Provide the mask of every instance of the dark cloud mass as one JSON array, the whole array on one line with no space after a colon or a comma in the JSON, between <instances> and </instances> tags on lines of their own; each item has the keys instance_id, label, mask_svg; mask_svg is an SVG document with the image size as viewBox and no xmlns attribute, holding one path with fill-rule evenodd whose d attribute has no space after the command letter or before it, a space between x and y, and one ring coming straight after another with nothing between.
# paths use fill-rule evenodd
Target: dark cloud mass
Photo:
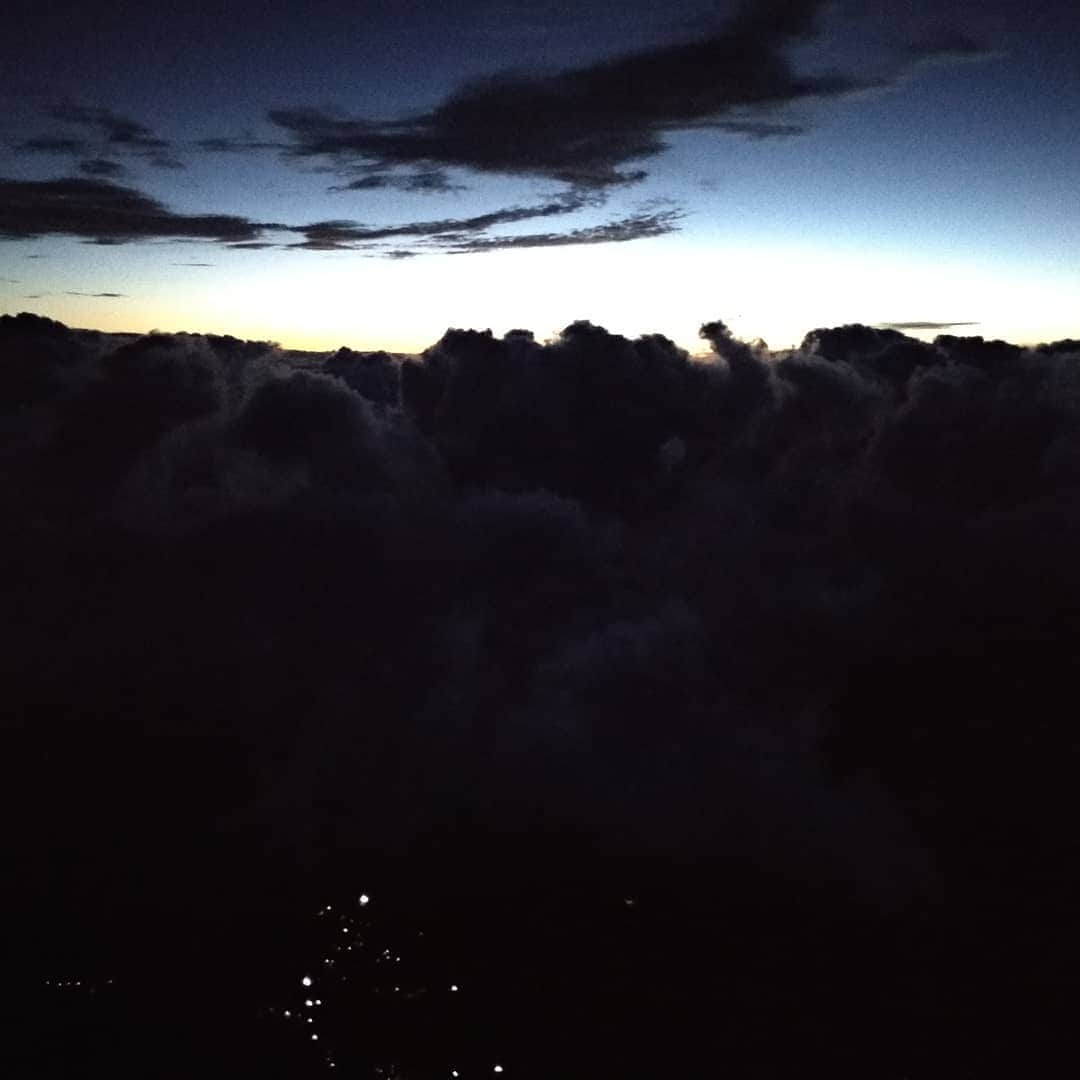
<instances>
[{"instance_id":1,"label":"dark cloud mass","mask_svg":"<svg viewBox=\"0 0 1080 1080\"><path fill-rule=\"evenodd\" d=\"M67 291L66 295L100 298L121 298L126 296L126 294L115 292L97 292Z\"/></svg>"},{"instance_id":2,"label":"dark cloud mass","mask_svg":"<svg viewBox=\"0 0 1080 1080\"><path fill-rule=\"evenodd\" d=\"M626 168L663 152L666 134L689 128L711 127L760 137L797 134L801 127L776 121L768 114L805 99L840 96L867 87L865 81L839 74L798 75L785 53L787 47L812 33L820 2L750 3L723 28L697 40L664 45L550 75L526 76L508 72L462 86L429 112L387 123L352 119L309 108L275 109L269 116L290 138L293 157L326 157L340 164L362 161L381 168L457 166L479 171L542 177L597 188L625 183L642 175Z\"/></svg>"},{"instance_id":3,"label":"dark cloud mass","mask_svg":"<svg viewBox=\"0 0 1080 1080\"><path fill-rule=\"evenodd\" d=\"M454 329L417 357L357 352L289 353L270 343L194 334L104 335L26 315L0 318L0 495L3 499L5 753L0 758L5 819L33 822L33 836L7 844L16 886L5 902L47 928L50 950L69 933L74 895L82 922L131 945L125 964L190 1019L186 995L213 974L227 989L223 1023L235 1034L238 986L276 978L259 958L293 948L276 919L297 879L353 894L358 868L415 901L434 937L465 894L473 931L447 931L499 978L470 969L486 1031L501 1017L528 1054L521 1076L659 1076L712 1054L717 992L734 1023L725 1054L775 1068L744 1075L792 1076L792 1052L775 1025L810 1023L794 1055L837 1063L829 1075L861 1078L888 1042L890 1075L934 1075L943 1007L927 964L943 931L942 889L981 889L992 911L1029 902L1036 863L1071 844L1075 739L1068 709L1080 639L1080 347L1063 341L1034 349L946 334L929 343L859 324L811 331L798 349L774 354L712 320L701 328L713 355L697 361L660 334L630 340L580 320L552 339ZM573 1023L577 1001L593 1026L621 987L609 1038L582 1030L574 1063L534 1034ZM603 889L558 918L531 905L599 862ZM381 1027L339 1026L356 1048L392 1041L410 1061L430 1040ZM532 924L565 929L580 916L588 947L541 948L524 964ZM586 913L612 899L658 922L640 939ZM615 942L634 970L619 977L595 952ZM513 971L499 965L498 927L514 926ZM967 933L984 948L986 908L969 904ZM169 926L148 957L139 924ZM249 1045L289 1055L265 1029ZM1070 911L1076 898L1072 879L1056 884ZM192 971L169 991L162 971Z\"/></svg>"},{"instance_id":4,"label":"dark cloud mass","mask_svg":"<svg viewBox=\"0 0 1080 1080\"><path fill-rule=\"evenodd\" d=\"M65 178L43 181L0 179L0 238L21 239L51 235L72 236L103 244L163 238L185 238L240 242L252 239L268 226L255 224L243 218L226 215L186 215L172 212L155 200L133 188L116 184L104 179Z\"/></svg>"}]
</instances>

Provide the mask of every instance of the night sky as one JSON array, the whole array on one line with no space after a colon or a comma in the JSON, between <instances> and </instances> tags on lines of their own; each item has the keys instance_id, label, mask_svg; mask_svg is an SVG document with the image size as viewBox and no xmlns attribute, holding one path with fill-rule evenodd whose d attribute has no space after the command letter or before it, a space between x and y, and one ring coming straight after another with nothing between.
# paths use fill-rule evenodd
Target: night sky
<instances>
[{"instance_id":1,"label":"night sky","mask_svg":"<svg viewBox=\"0 0 1080 1080\"><path fill-rule=\"evenodd\" d=\"M1051 1075L1035 1058L1075 1028L1076 690L1080 673L1079 13L1071 3L881 3L503 2L32 4L14 0L0 34L0 910L0 1076L15 1078L353 1077L365 1080L663 1080L669 1077L872 1080Z\"/></svg>"},{"instance_id":2,"label":"night sky","mask_svg":"<svg viewBox=\"0 0 1080 1080\"><path fill-rule=\"evenodd\" d=\"M700 321L721 314L738 334L786 348L817 325L975 322L981 335L1028 343L1075 335L1078 153L1074 135L1080 88L1072 51L1080 19L1071 3L904 2L864 5L598 2L314 3L24 5L16 1L0 51L3 95L0 302L7 311L29 310L79 326L128 331L199 329L309 348L351 347L419 351L451 326L531 329L543 337L582 317L624 334L659 332L692 349Z\"/></svg>"}]
</instances>

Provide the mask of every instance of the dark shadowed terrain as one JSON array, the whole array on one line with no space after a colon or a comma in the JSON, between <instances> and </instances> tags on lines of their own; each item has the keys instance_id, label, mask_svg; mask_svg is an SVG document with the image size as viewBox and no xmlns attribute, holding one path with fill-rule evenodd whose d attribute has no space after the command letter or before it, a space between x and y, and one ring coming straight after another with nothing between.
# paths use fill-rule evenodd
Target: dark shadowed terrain
<instances>
[{"instance_id":1,"label":"dark shadowed terrain","mask_svg":"<svg viewBox=\"0 0 1080 1080\"><path fill-rule=\"evenodd\" d=\"M109 336L22 314L0 318L0 551L4 583L0 768L11 1030L0 1048L6 1077L368 1076L659 1077L673 1076L921 1078L944 1075L943 1036L979 1026L981 1051L1007 1037L980 1020L1004 980L1047 1029L1061 1024L1074 987L1054 925L1075 906L1073 802L1080 561L1080 341L1030 347L944 335L931 344L865 325L816 330L784 354L734 340L719 321L702 327L713 356L694 360L659 334L632 341L579 321L551 342L453 329L416 359L350 351L297 357L271 344L197 334Z\"/></svg>"}]
</instances>

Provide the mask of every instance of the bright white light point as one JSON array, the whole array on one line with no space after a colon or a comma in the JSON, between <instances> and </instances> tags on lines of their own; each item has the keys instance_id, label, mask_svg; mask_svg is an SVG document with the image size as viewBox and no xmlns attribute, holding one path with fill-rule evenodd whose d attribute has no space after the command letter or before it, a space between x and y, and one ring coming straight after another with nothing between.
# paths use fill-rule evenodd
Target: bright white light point
<instances>
[{"instance_id":1,"label":"bright white light point","mask_svg":"<svg viewBox=\"0 0 1080 1080\"><path fill-rule=\"evenodd\" d=\"M321 999L314 999L314 1004L317 1006L321 1005L322 1003Z\"/></svg>"},{"instance_id":2,"label":"bright white light point","mask_svg":"<svg viewBox=\"0 0 1080 1080\"><path fill-rule=\"evenodd\" d=\"M359 896L358 901L361 906L366 906L370 902L370 898L365 892Z\"/></svg>"},{"instance_id":3,"label":"bright white light point","mask_svg":"<svg viewBox=\"0 0 1080 1080\"><path fill-rule=\"evenodd\" d=\"M346 926L342 928L342 932L346 934L350 932L350 927Z\"/></svg>"},{"instance_id":4,"label":"bright white light point","mask_svg":"<svg viewBox=\"0 0 1080 1080\"><path fill-rule=\"evenodd\" d=\"M493 1068L493 1072L497 1073L501 1073L504 1071L501 1065L496 1064Z\"/></svg>"},{"instance_id":5,"label":"bright white light point","mask_svg":"<svg viewBox=\"0 0 1080 1080\"><path fill-rule=\"evenodd\" d=\"M454 1077L458 1077L460 1073L456 1070L451 1070L451 1076Z\"/></svg>"},{"instance_id":6,"label":"bright white light point","mask_svg":"<svg viewBox=\"0 0 1080 1080\"><path fill-rule=\"evenodd\" d=\"M308 1016L307 1021L309 1024L313 1023L313 1018L309 1017Z\"/></svg>"},{"instance_id":7,"label":"bright white light point","mask_svg":"<svg viewBox=\"0 0 1080 1080\"><path fill-rule=\"evenodd\" d=\"M314 1003L312 999L305 999L304 1003L306 1007L312 1007Z\"/></svg>"},{"instance_id":8,"label":"bright white light point","mask_svg":"<svg viewBox=\"0 0 1080 1080\"><path fill-rule=\"evenodd\" d=\"M451 984L450 988L449 989L453 992L457 992L459 988L457 984Z\"/></svg>"},{"instance_id":9,"label":"bright white light point","mask_svg":"<svg viewBox=\"0 0 1080 1080\"><path fill-rule=\"evenodd\" d=\"M308 987L312 986L312 980L310 976L305 975L301 981L303 986Z\"/></svg>"},{"instance_id":10,"label":"bright white light point","mask_svg":"<svg viewBox=\"0 0 1080 1080\"><path fill-rule=\"evenodd\" d=\"M314 1033L313 1033L311 1037L312 1041L317 1041L318 1039L318 1035Z\"/></svg>"},{"instance_id":11,"label":"bright white light point","mask_svg":"<svg viewBox=\"0 0 1080 1080\"><path fill-rule=\"evenodd\" d=\"M290 1018L292 1014L290 1010L284 1010L283 1014L286 1018Z\"/></svg>"}]
</instances>

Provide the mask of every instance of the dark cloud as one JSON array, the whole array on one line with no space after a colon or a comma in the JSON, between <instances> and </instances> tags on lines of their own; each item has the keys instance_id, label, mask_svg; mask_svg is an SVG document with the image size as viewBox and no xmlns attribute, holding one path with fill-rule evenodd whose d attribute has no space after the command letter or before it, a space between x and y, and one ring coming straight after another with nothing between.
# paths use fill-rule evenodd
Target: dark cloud
<instances>
[{"instance_id":1,"label":"dark cloud","mask_svg":"<svg viewBox=\"0 0 1080 1080\"><path fill-rule=\"evenodd\" d=\"M175 263L171 265L176 266L191 267L208 268L217 265L213 263L189 261L190 262Z\"/></svg>"},{"instance_id":2,"label":"dark cloud","mask_svg":"<svg viewBox=\"0 0 1080 1080\"><path fill-rule=\"evenodd\" d=\"M99 298L125 298L127 294L112 292L99 292L95 293L76 291L67 291L66 295Z\"/></svg>"},{"instance_id":3,"label":"dark cloud","mask_svg":"<svg viewBox=\"0 0 1080 1080\"><path fill-rule=\"evenodd\" d=\"M906 330L921 330L948 329L954 327L979 325L976 321L935 322L929 321L907 321L876 324L876 329L889 329L901 331Z\"/></svg>"},{"instance_id":4,"label":"dark cloud","mask_svg":"<svg viewBox=\"0 0 1080 1080\"><path fill-rule=\"evenodd\" d=\"M17 145L17 149L22 152L78 155L86 153L90 148L90 144L85 140L59 136L42 136L25 140Z\"/></svg>"},{"instance_id":5,"label":"dark cloud","mask_svg":"<svg viewBox=\"0 0 1080 1080\"><path fill-rule=\"evenodd\" d=\"M806 125L801 124L748 120L740 121L721 121L709 123L701 126L731 133L746 135L754 139L763 139L788 137L806 133L807 129Z\"/></svg>"},{"instance_id":6,"label":"dark cloud","mask_svg":"<svg viewBox=\"0 0 1080 1080\"><path fill-rule=\"evenodd\" d=\"M47 134L26 139L17 148L23 151L34 153L61 154L85 158L79 169L91 176L118 176L124 170L111 159L119 155L136 158L155 168L177 170L187 167L172 151L172 143L158 136L147 126L106 108L65 102L48 110L49 119L82 128L85 134L81 136Z\"/></svg>"},{"instance_id":7,"label":"dark cloud","mask_svg":"<svg viewBox=\"0 0 1080 1080\"><path fill-rule=\"evenodd\" d=\"M616 243L662 236L676 231L682 216L679 211L669 210L628 216L596 226L575 229L560 233L547 233L461 239L456 237L446 237L445 245L449 251L456 254L479 253L497 250Z\"/></svg>"},{"instance_id":8,"label":"dark cloud","mask_svg":"<svg viewBox=\"0 0 1080 1080\"><path fill-rule=\"evenodd\" d=\"M170 142L157 136L145 125L116 113L106 108L66 103L50 108L48 115L53 119L82 126L97 131L107 144L115 147L137 151L162 152L170 148Z\"/></svg>"},{"instance_id":9,"label":"dark cloud","mask_svg":"<svg viewBox=\"0 0 1080 1080\"><path fill-rule=\"evenodd\" d=\"M82 160L78 166L80 172L86 175L96 177L108 177L112 178L125 175L128 170L120 163L106 159L98 158Z\"/></svg>"},{"instance_id":10,"label":"dark cloud","mask_svg":"<svg viewBox=\"0 0 1080 1080\"><path fill-rule=\"evenodd\" d=\"M909 54L919 61L956 61L985 59L993 55L993 51L964 31L954 28L944 28L933 34L924 37L908 46Z\"/></svg>"},{"instance_id":11,"label":"dark cloud","mask_svg":"<svg viewBox=\"0 0 1080 1080\"><path fill-rule=\"evenodd\" d=\"M324 221L300 227L295 230L304 234L305 242L294 246L318 249L345 249L357 244L403 237L436 238L450 237L454 240L464 234L481 232L497 226L534 219L555 217L573 213L597 203L597 198L593 193L578 190L555 196L539 204L504 208L471 217L420 221L388 226L367 226L349 221Z\"/></svg>"},{"instance_id":12,"label":"dark cloud","mask_svg":"<svg viewBox=\"0 0 1080 1080\"><path fill-rule=\"evenodd\" d=\"M332 187L331 191L360 191L394 189L412 193L447 193L465 190L464 186L453 184L444 170L430 169L418 172L402 173L371 172L352 180L345 184Z\"/></svg>"},{"instance_id":13,"label":"dark cloud","mask_svg":"<svg viewBox=\"0 0 1080 1080\"><path fill-rule=\"evenodd\" d=\"M184 238L239 242L254 240L266 226L230 215L188 215L172 212L160 203L135 189L102 179L70 178L44 181L0 179L0 238L21 239L50 235L68 235L103 244L166 238Z\"/></svg>"},{"instance_id":14,"label":"dark cloud","mask_svg":"<svg viewBox=\"0 0 1080 1080\"><path fill-rule=\"evenodd\" d=\"M821 2L748 3L725 27L696 40L664 45L550 75L530 76L505 73L462 86L431 111L391 122L359 120L305 108L274 109L269 116L291 139L290 155L301 158L326 158L343 167L361 161L377 168L458 166L478 171L542 177L595 188L628 182L643 175L628 168L663 151L667 134L689 128L709 126L758 137L796 134L800 128L771 116L788 105L814 98L839 96L866 88L866 81L841 74L798 74L784 50L812 33Z\"/></svg>"},{"instance_id":15,"label":"dark cloud","mask_svg":"<svg viewBox=\"0 0 1080 1080\"><path fill-rule=\"evenodd\" d=\"M147 155L146 162L156 168L168 170L181 170L187 167L180 159L170 154L158 153Z\"/></svg>"},{"instance_id":16,"label":"dark cloud","mask_svg":"<svg viewBox=\"0 0 1080 1080\"><path fill-rule=\"evenodd\" d=\"M238 138L228 137L212 137L199 140L194 145L203 152L211 153L234 154L287 149L287 144L279 142L260 140L249 137Z\"/></svg>"},{"instance_id":17,"label":"dark cloud","mask_svg":"<svg viewBox=\"0 0 1080 1080\"><path fill-rule=\"evenodd\" d=\"M579 320L545 343L528 333L451 330L418 357L352 351L288 354L270 343L194 334L104 335L27 314L0 318L0 554L10 573L2 609L5 746L0 794L26 825L8 843L13 917L49 929L25 947L37 964L44 939L65 959L71 898L106 941L101 950L145 998L151 989L184 1002L212 969L225 986L222 1030L236 1026L237 978L285 934L286 916L390 880L422 911L427 935L448 924L474 964L467 991L502 960L531 983L558 967L569 984L602 949L582 998L544 994L543 1027L626 983L658 987L631 1015L657 1037L645 1071L620 1003L587 1070L544 1061L536 1076L667 1075L673 1056L712 1061L719 980L726 1020L756 1075L794 1075L808 1053L845 1055L835 1076L864 1076L902 1017L908 1035L945 1015L928 959L954 931L952 895L969 895L972 947L983 951L1003 908L1029 926L1052 893L1074 911L1077 885L1058 869L1074 833L1075 726L1068 708L1080 645L1080 345L1070 340L1030 349L967 335L920 342L888 327L821 327L783 354L737 339L720 319L702 325L712 355L697 360L659 334L630 339ZM493 976L483 1015L504 1004L533 1055L536 1001ZM899 1038L887 1066L899 1075L932 1074L941 1041L928 1036L920 1054ZM275 976L291 984L314 951L304 937ZM458 933L458 907L507 931ZM772 1035L787 1022L802 1033L786 1062ZM163 948L197 953L185 983ZM558 887L565 906L549 912L535 901ZM528 964L513 950L547 931ZM573 951L562 938L568 924L587 927ZM148 928L169 930L147 958ZM941 900L949 860L950 921ZM243 1054L273 1038L261 1027Z\"/></svg>"}]
</instances>

